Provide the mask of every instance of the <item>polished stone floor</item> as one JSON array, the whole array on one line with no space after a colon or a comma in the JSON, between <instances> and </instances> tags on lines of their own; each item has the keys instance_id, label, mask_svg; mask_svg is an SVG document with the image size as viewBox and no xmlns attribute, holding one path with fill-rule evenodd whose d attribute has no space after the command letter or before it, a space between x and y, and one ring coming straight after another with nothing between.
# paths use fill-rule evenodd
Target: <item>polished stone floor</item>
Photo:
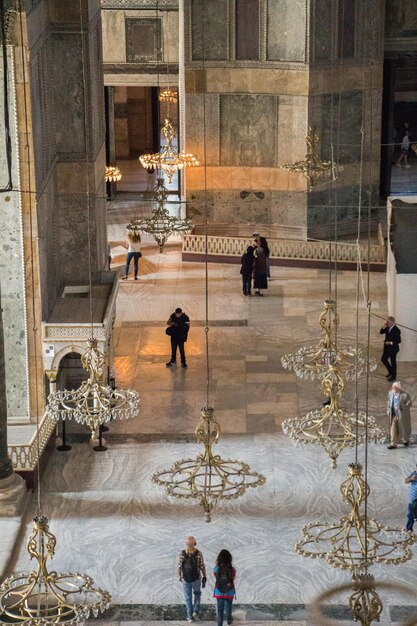
<instances>
[{"instance_id":1,"label":"polished stone floor","mask_svg":"<svg viewBox=\"0 0 417 626\"><path fill-rule=\"evenodd\" d=\"M219 550L226 546L233 554L237 570L238 619L253 624L306 623L305 605L331 584L347 582L350 575L328 567L323 561L304 559L292 550L304 524L315 519L332 520L348 512L337 491L354 456L352 449L341 454L337 469L333 471L326 455L316 447L294 447L281 431L282 420L321 406L323 399L319 384L300 380L280 367L281 355L305 343L315 343L319 337L318 319L323 300L329 296L328 271L276 267L264 298L242 297L238 266L217 265L209 266L209 307L210 399L223 433L215 450L224 457L242 459L266 476L267 484L217 508L210 524L206 524L198 506L185 501L171 501L150 481L153 473L182 457L194 456L200 451L192 436L206 393L204 266L196 263L181 263L179 244L173 244L161 255L154 246L144 245L138 281L121 282L115 331L115 366L118 387L136 387L141 393L141 413L136 419L112 424L106 438L109 451L98 453L74 435L72 451L52 454L43 481L43 510L51 519L51 530L59 537L53 569L86 572L111 593L115 604L107 619L112 623L151 624L166 620L180 624L182 595L176 574L176 562L185 534L196 534L210 571ZM389 525L404 527L407 491L403 478L416 464L416 446L391 452L383 445L372 445L369 452L370 514ZM188 369L164 367L169 357L169 343L164 331L165 322L176 306L181 306L192 319L187 347ZM341 320L339 341L353 343L355 338L355 273L339 272L337 279L337 293ZM388 386L381 364L369 381L369 407L381 425L385 424L385 403ZM416 558L399 566L374 566L375 577L417 584ZM370 282L373 313L385 316L385 275L373 273ZM417 599L405 599L387 591L382 624L399 621L396 605L417 604ZM416 402L416 363L399 363L399 379ZM114 226L113 268L123 267L124 251L116 245L124 235ZM371 317L371 351L376 357L380 354L379 319ZM23 541L10 567L21 569L29 566ZM367 315L360 301L360 343L366 344ZM213 611L211 574L202 599L207 611ZM345 407L354 410L354 384L346 386ZM360 379L358 387L361 408L365 402L365 379ZM26 515L27 533L35 507L34 503ZM417 432L416 412L413 407L413 426Z\"/></svg>"}]
</instances>

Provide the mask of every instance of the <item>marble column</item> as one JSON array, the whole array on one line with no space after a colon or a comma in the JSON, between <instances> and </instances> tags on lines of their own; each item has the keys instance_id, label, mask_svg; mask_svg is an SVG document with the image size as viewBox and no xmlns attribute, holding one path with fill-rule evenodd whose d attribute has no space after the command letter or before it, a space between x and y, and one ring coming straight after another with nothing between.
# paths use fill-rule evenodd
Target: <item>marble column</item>
<instances>
[{"instance_id":1,"label":"marble column","mask_svg":"<svg viewBox=\"0 0 417 626\"><path fill-rule=\"evenodd\" d=\"M7 433L7 413L6 386L5 363L3 321L1 305L1 294L0 296L0 386L4 391L0 396L0 516L11 516L16 515L19 511L23 502L26 490L24 481L21 477L14 473L11 460L8 454Z\"/></svg>"}]
</instances>

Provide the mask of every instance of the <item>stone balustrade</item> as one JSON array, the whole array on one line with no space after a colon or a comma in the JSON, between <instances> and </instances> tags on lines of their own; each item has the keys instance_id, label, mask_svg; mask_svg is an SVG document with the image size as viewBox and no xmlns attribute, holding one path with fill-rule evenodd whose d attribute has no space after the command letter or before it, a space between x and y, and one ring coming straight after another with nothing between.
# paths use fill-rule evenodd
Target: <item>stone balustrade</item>
<instances>
[{"instance_id":1,"label":"stone balustrade","mask_svg":"<svg viewBox=\"0 0 417 626\"><path fill-rule=\"evenodd\" d=\"M14 431L19 429L24 431L29 429L29 426L19 427L17 426L12 428L8 448L9 456L12 462L15 471L29 473L34 471L37 465L39 459L42 455L49 440L53 432L56 427L56 423L50 417L45 414L41 420L39 426L39 435L37 435L36 426L32 425L30 437L18 437L16 438L26 440L18 442L14 440Z\"/></svg>"},{"instance_id":2,"label":"stone balustrade","mask_svg":"<svg viewBox=\"0 0 417 626\"><path fill-rule=\"evenodd\" d=\"M337 258L338 263L356 266L358 253L357 244L344 242L287 240L267 238L270 251L271 265L306 265L319 266ZM252 238L212 236L208 235L207 239L209 260L213 262L239 262L241 256L252 242ZM206 239L204 235L189 234L184 236L182 254L183 260L202 260L205 254ZM369 259L372 269L384 270L386 257L385 246L380 244L372 244L369 248ZM368 244L360 244L360 251L362 263L367 263L368 257Z\"/></svg>"}]
</instances>

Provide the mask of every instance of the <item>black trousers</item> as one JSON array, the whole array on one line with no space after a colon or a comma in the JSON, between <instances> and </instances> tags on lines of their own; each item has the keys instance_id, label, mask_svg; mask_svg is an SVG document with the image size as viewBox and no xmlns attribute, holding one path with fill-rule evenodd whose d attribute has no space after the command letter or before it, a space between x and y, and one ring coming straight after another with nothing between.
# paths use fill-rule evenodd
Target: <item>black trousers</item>
<instances>
[{"instance_id":1,"label":"black trousers","mask_svg":"<svg viewBox=\"0 0 417 626\"><path fill-rule=\"evenodd\" d=\"M397 374L397 366L396 362L397 352L389 351L391 350L384 349L383 354L381 358L381 362L383 363L391 377L396 378Z\"/></svg>"},{"instance_id":2,"label":"black trousers","mask_svg":"<svg viewBox=\"0 0 417 626\"><path fill-rule=\"evenodd\" d=\"M251 274L247 275L248 274L242 274L242 283L243 293L246 294L250 294L251 292L252 278Z\"/></svg>"},{"instance_id":3,"label":"black trousers","mask_svg":"<svg viewBox=\"0 0 417 626\"><path fill-rule=\"evenodd\" d=\"M176 361L177 348L179 348L179 350L181 358L181 363L185 365L186 361L184 346L184 340L171 336L171 363L175 363Z\"/></svg>"}]
</instances>

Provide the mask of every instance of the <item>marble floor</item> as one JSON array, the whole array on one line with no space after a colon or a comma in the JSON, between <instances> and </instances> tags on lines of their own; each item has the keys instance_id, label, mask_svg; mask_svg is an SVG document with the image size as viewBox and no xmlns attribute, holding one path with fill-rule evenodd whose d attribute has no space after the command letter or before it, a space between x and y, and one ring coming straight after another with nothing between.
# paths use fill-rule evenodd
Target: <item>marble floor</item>
<instances>
[{"instance_id":1,"label":"marble floor","mask_svg":"<svg viewBox=\"0 0 417 626\"><path fill-rule=\"evenodd\" d=\"M177 557L186 534L195 534L210 572L219 549L226 547L232 552L238 573L236 620L251 624L306 624L309 619L305 609L315 596L332 584L347 582L350 576L319 561L302 558L292 550L304 524L315 519L332 520L348 512L338 490L354 457L352 450L342 453L335 471L323 451L314 447L294 447L281 431L282 420L321 406L323 399L319 384L300 380L280 367L281 355L307 342L314 343L319 339L318 318L324 299L328 297L328 271L276 267L264 298L242 297L238 266L217 265L209 266L209 293L210 399L223 433L216 449L223 457L242 459L266 476L267 484L217 508L209 525L196 504L170 500L150 481L153 473L182 457L195 456L200 449L191 437L206 399L204 265L180 262L180 246L173 242L162 255L150 244L144 246L138 281L121 281L115 330L115 366L118 387L136 387L141 393L141 414L134 420L112 423L106 436L108 451L97 453L74 432L71 452L53 452L42 482L43 512L50 517L51 529L59 538L53 569L86 572L113 595L114 606L106 617L106 623L156 624L165 619L174 624L183 623L182 591L176 576ZM403 478L417 462L416 445L391 452L383 445L369 446L370 514L388 525L404 528L407 491ZM191 331L186 345L188 369L164 367L169 357L169 343L164 331L165 321L178 305L191 317ZM355 336L355 273L340 272L336 283L341 321L339 341L353 343ZM388 386L381 364L370 379L370 412L385 426L385 403ZM375 577L417 585L416 557L402 566L374 566ZM417 597L404 599L393 592L384 593L383 624L397 623L406 605L417 605ZM385 276L373 273L370 280L373 313L385 316ZM34 498L26 517L22 540L9 566L16 571L29 567L24 544L36 506ZM416 363L399 363L399 377L416 405ZM112 269L123 266L125 251L117 245L124 233L114 223L109 234L114 243ZM212 576L203 595L204 612L202 624L213 620ZM378 317L371 317L371 351L378 358L381 346ZM360 302L360 343L366 343L366 312ZM354 384L347 384L344 406L354 410ZM365 401L365 380L361 379L358 386L361 408ZM412 409L413 426L417 433L417 411ZM337 613L349 625L349 615Z\"/></svg>"}]
</instances>

